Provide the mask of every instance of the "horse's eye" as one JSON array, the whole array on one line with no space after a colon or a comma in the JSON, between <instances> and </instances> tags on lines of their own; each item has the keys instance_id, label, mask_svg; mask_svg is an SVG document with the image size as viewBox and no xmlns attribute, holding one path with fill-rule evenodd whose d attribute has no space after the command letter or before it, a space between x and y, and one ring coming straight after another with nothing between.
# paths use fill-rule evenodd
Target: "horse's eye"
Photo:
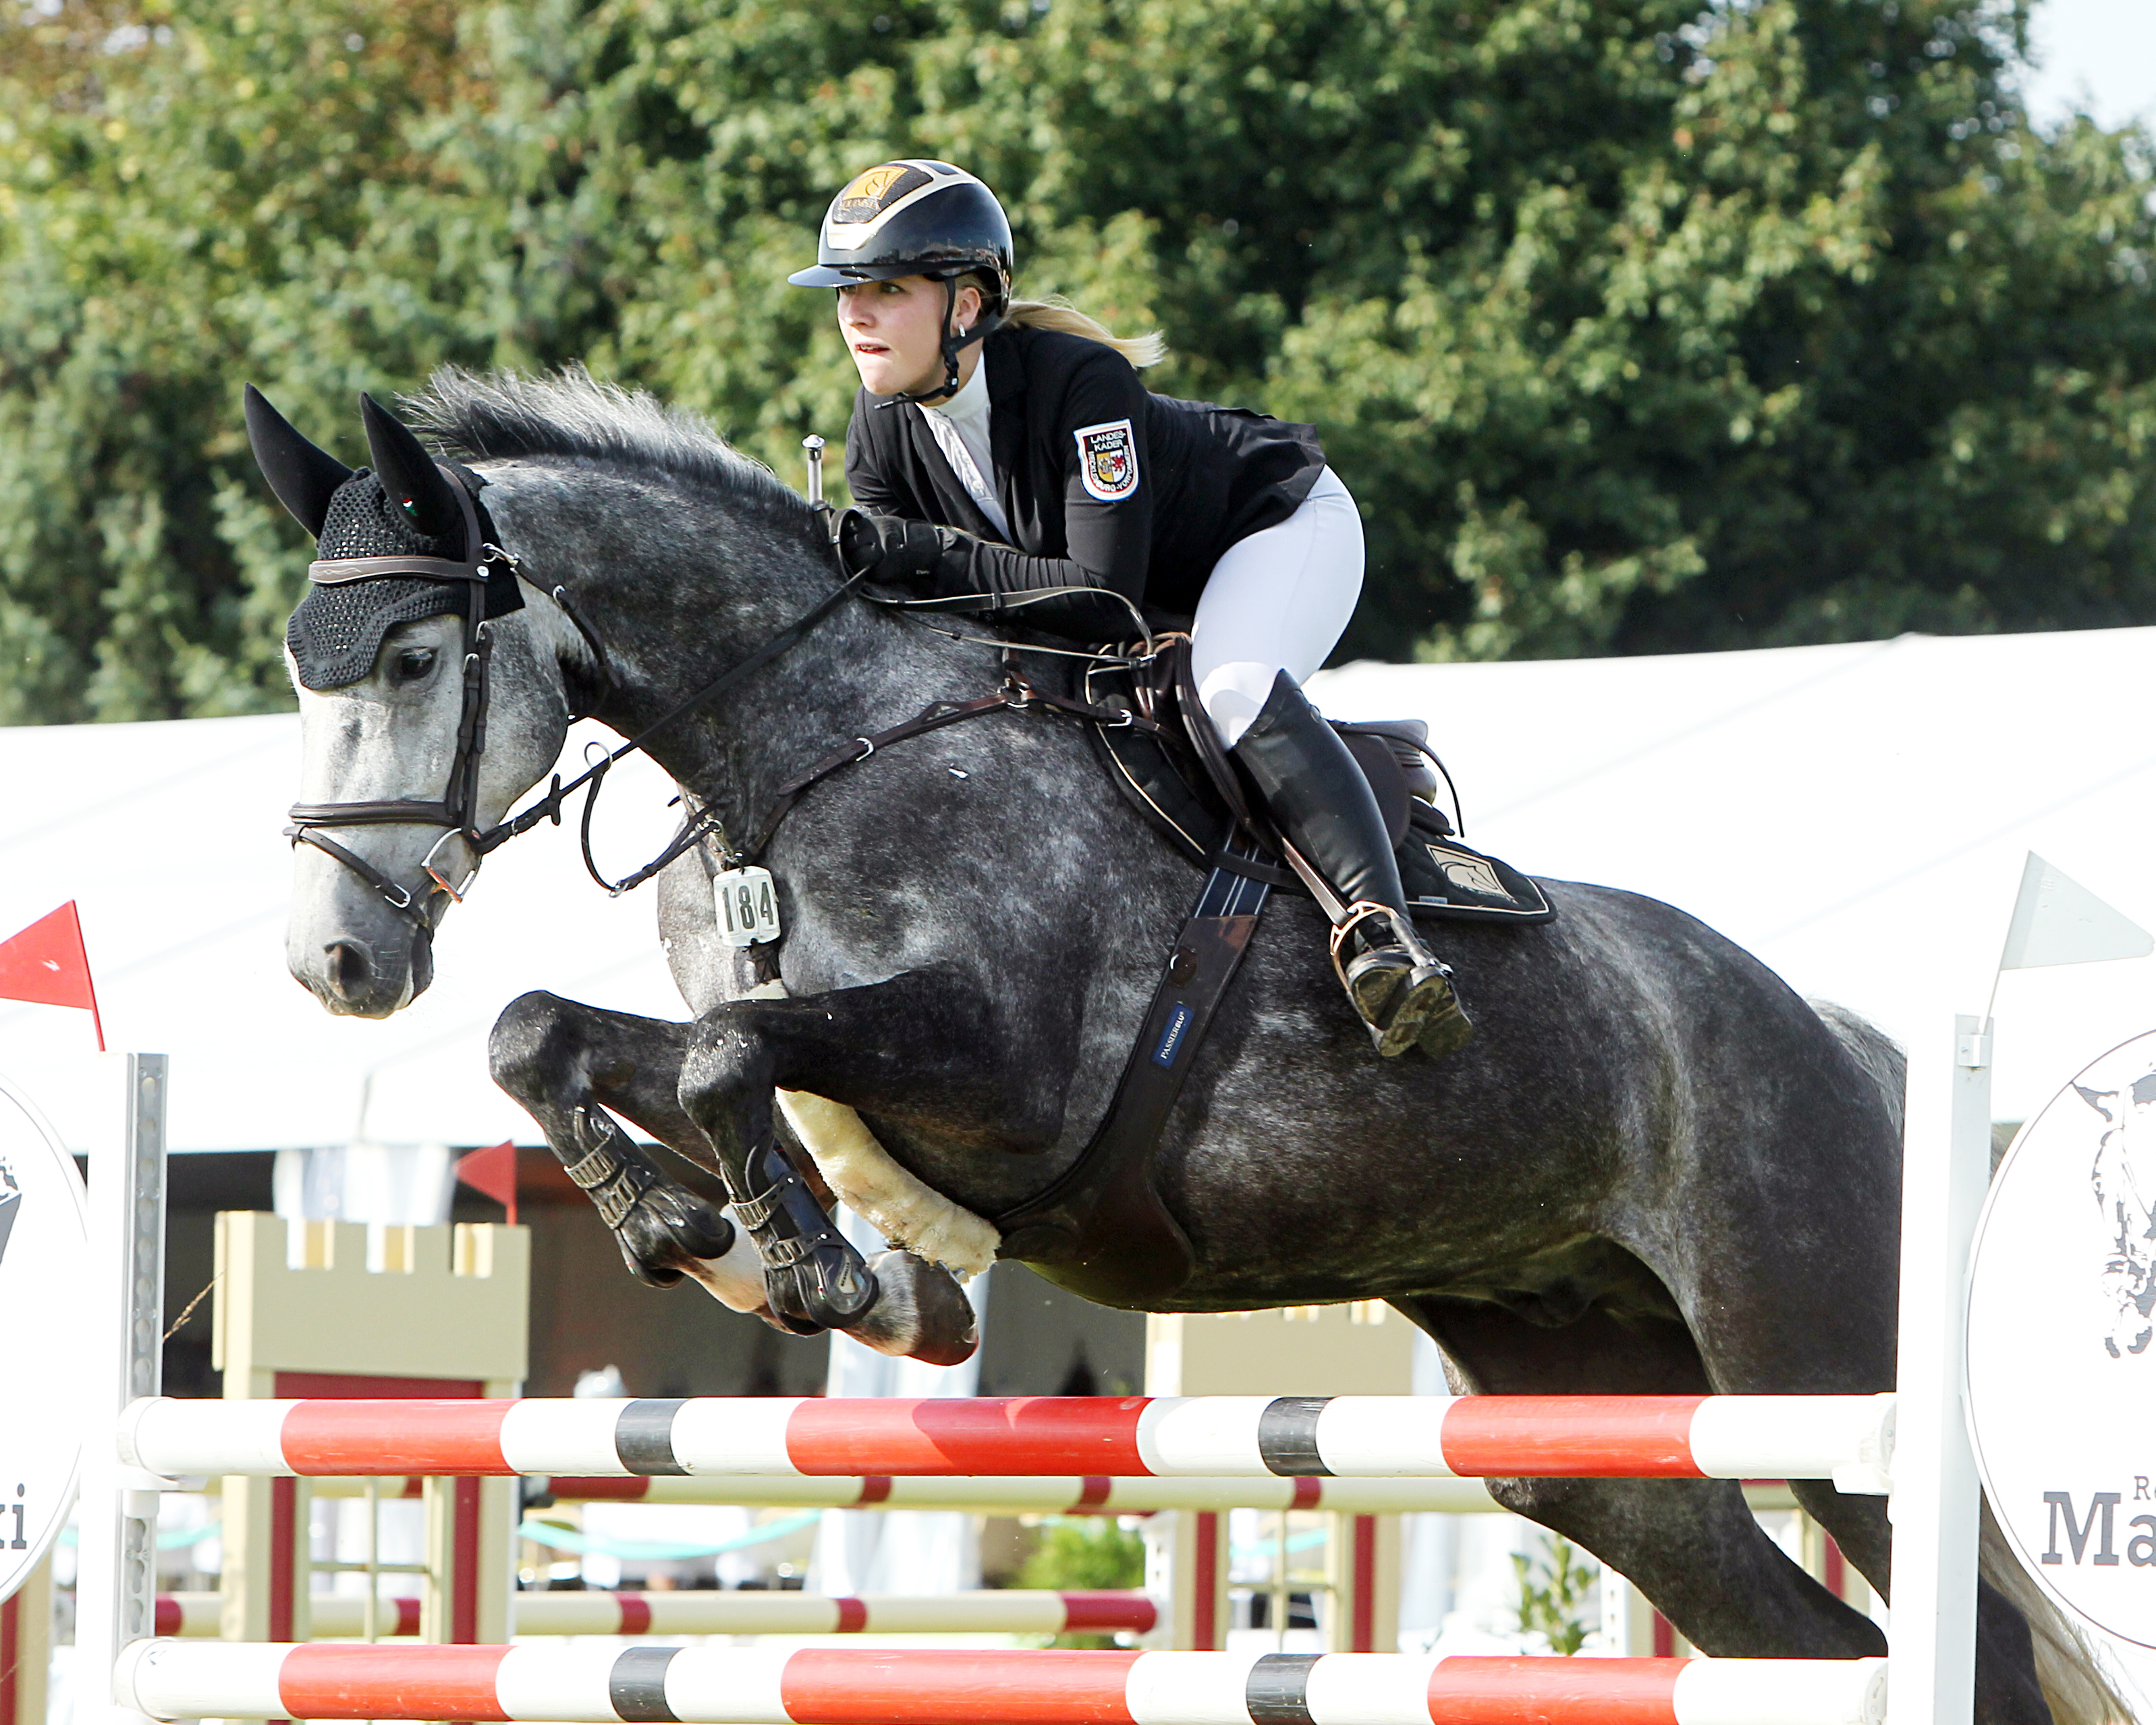
<instances>
[{"instance_id":1,"label":"horse's eye","mask_svg":"<svg viewBox=\"0 0 2156 1725\"><path fill-rule=\"evenodd\" d=\"M414 647L404 649L398 655L395 663L395 679L401 683L413 682L425 676L434 664L436 655L433 649Z\"/></svg>"}]
</instances>

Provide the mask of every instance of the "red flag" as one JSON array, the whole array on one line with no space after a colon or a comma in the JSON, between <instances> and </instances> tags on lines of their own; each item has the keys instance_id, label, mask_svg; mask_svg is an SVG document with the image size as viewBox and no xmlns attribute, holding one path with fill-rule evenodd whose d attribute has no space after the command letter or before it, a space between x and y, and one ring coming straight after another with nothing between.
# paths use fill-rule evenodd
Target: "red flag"
<instances>
[{"instance_id":1,"label":"red flag","mask_svg":"<svg viewBox=\"0 0 2156 1725\"><path fill-rule=\"evenodd\" d=\"M0 945L0 998L90 1010L100 1052L105 1050L101 1023L75 902L71 900Z\"/></svg>"},{"instance_id":2,"label":"red flag","mask_svg":"<svg viewBox=\"0 0 2156 1725\"><path fill-rule=\"evenodd\" d=\"M516 1184L516 1147L512 1140L468 1153L459 1159L454 1168L457 1178L506 1206L506 1221L513 1226L517 1221Z\"/></svg>"}]
</instances>

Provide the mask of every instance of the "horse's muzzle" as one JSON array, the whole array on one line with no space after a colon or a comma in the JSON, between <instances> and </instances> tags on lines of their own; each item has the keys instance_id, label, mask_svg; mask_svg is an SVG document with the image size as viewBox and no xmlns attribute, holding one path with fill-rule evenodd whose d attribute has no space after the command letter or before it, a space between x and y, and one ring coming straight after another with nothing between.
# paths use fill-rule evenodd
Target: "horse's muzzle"
<instances>
[{"instance_id":1,"label":"horse's muzzle","mask_svg":"<svg viewBox=\"0 0 2156 1725\"><path fill-rule=\"evenodd\" d=\"M319 964L295 969L295 978L317 995L327 1009L336 1014L373 1018L387 1017L423 993L434 979L430 930L423 924L413 927L408 948L385 952L357 934L346 933L325 945Z\"/></svg>"}]
</instances>

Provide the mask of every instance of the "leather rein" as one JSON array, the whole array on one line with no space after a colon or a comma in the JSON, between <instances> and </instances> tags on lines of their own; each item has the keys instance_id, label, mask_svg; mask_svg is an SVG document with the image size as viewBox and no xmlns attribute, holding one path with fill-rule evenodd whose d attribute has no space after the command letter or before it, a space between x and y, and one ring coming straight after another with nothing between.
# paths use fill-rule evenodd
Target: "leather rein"
<instances>
[{"instance_id":1,"label":"leather rein","mask_svg":"<svg viewBox=\"0 0 2156 1725\"><path fill-rule=\"evenodd\" d=\"M566 783L557 773L543 798L489 829L477 826L477 784L491 694L488 588L500 572L521 579L519 560L482 536L474 501L462 478L444 466L465 516L465 544L478 547L469 562L413 555L316 561L309 566L310 580L326 585L388 576L466 584L459 721L444 795L439 801L407 798L295 804L284 836L318 849L367 880L390 908L424 928L426 916L410 890L326 833L325 829L382 824L422 824L444 829L421 866L439 889L459 903L485 855L546 820L559 825L567 798L588 790L580 822L581 848L588 874L611 897L634 890L718 830L720 820L708 811L694 812L675 838L651 862L613 882L599 872L590 847L593 816L604 776L625 755L644 749L649 739L742 683L801 643L850 596L896 609L950 609L952 600L890 600L862 591L867 572L841 572L842 582L810 609ZM968 701L935 701L913 717L882 731L855 737L782 786L747 846L737 849L721 839L717 848L729 867L740 867L761 855L800 797L819 783L896 743L992 712L1052 710L1107 726L1161 729L1149 717L1034 689L1014 668L996 692ZM583 638L603 679L613 681L602 644L558 585L550 595ZM475 855L471 871L454 886L435 865L440 850L454 837L462 837ZM975 598L975 608L1001 611L1075 591L1056 588Z\"/></svg>"}]
</instances>

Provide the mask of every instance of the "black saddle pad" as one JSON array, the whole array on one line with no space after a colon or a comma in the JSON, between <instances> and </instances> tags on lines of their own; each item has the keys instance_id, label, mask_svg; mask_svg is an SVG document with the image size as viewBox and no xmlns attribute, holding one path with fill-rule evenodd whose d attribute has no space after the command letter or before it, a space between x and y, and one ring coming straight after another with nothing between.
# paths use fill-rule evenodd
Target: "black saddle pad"
<instances>
[{"instance_id":1,"label":"black saddle pad","mask_svg":"<svg viewBox=\"0 0 2156 1725\"><path fill-rule=\"evenodd\" d=\"M1409 790L1409 778L1389 747L1372 746L1370 731L1337 725L1364 772L1395 839L1395 852L1409 906L1419 918L1456 918L1527 923L1548 922L1556 913L1536 882L1504 861L1466 845L1441 809ZM1132 802L1194 865L1209 867L1230 810L1183 737L1172 677L1138 685L1127 668L1101 665L1086 674L1086 698L1098 704L1141 714L1158 727L1090 726L1107 772ZM1281 868L1263 876L1283 890L1302 891L1294 875Z\"/></svg>"}]
</instances>

